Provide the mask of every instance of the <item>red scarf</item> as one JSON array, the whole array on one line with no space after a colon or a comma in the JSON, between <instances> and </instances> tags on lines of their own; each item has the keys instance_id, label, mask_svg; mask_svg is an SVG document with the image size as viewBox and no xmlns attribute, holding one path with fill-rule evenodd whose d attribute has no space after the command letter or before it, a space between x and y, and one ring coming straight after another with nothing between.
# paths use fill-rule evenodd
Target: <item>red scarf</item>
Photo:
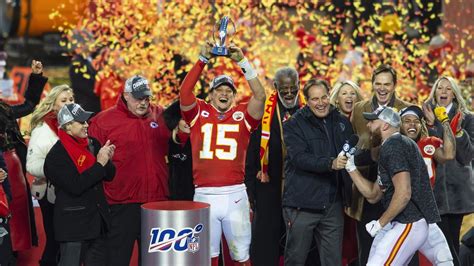
<instances>
[{"instance_id":1,"label":"red scarf","mask_svg":"<svg viewBox=\"0 0 474 266\"><path fill-rule=\"evenodd\" d=\"M58 135L58 131L59 125L57 120L57 116L55 112L53 111L51 111L45 115L43 119L44 121L51 129L56 135Z\"/></svg>"},{"instance_id":2,"label":"red scarf","mask_svg":"<svg viewBox=\"0 0 474 266\"><path fill-rule=\"evenodd\" d=\"M278 93L275 89L270 96L266 99L265 104L264 114L262 118L262 128L260 148L260 157L261 171L264 176L263 180L268 182L269 178L267 173L268 171L268 146L271 133L270 127L272 122L274 111L278 108L277 104L278 100ZM303 107L306 103L305 99L300 92L297 97L299 97L299 108ZM289 119L289 117L285 117L284 119Z\"/></svg>"},{"instance_id":3,"label":"red scarf","mask_svg":"<svg viewBox=\"0 0 474 266\"><path fill-rule=\"evenodd\" d=\"M58 133L59 139L66 150L70 157L73 161L77 169L80 174L92 166L96 161L95 156L89 151L88 146L88 138L76 138L68 134L63 130L59 128Z\"/></svg>"}]
</instances>

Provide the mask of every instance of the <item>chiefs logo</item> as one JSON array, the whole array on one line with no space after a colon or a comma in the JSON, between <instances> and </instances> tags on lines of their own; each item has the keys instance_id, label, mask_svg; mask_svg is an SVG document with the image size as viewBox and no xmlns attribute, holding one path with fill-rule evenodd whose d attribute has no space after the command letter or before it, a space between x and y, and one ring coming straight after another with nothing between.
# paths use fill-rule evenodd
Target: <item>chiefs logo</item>
<instances>
[{"instance_id":1,"label":"chiefs logo","mask_svg":"<svg viewBox=\"0 0 474 266\"><path fill-rule=\"evenodd\" d=\"M209 112L205 111L202 111L201 114L201 116L206 117L206 118L209 117Z\"/></svg>"},{"instance_id":2,"label":"chiefs logo","mask_svg":"<svg viewBox=\"0 0 474 266\"><path fill-rule=\"evenodd\" d=\"M150 127L153 128L158 128L159 125L157 125L159 124L154 121L153 121L151 122L150 123Z\"/></svg>"},{"instance_id":3,"label":"chiefs logo","mask_svg":"<svg viewBox=\"0 0 474 266\"><path fill-rule=\"evenodd\" d=\"M78 159L77 162L78 166L82 166L85 161L86 157L85 155L81 155Z\"/></svg>"},{"instance_id":4,"label":"chiefs logo","mask_svg":"<svg viewBox=\"0 0 474 266\"><path fill-rule=\"evenodd\" d=\"M234 113L233 112L232 118L236 121L241 121L244 117L244 116L243 112L239 111L238 111Z\"/></svg>"},{"instance_id":5,"label":"chiefs logo","mask_svg":"<svg viewBox=\"0 0 474 266\"><path fill-rule=\"evenodd\" d=\"M424 152L428 155L433 155L435 152L435 148L434 146L430 144L431 145L426 145L423 149Z\"/></svg>"}]
</instances>

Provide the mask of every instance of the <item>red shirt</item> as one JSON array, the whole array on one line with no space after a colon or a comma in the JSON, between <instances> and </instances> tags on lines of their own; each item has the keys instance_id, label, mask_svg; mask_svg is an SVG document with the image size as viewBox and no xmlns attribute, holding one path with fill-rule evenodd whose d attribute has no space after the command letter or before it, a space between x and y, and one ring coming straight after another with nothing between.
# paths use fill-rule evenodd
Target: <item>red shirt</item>
<instances>
[{"instance_id":1,"label":"red shirt","mask_svg":"<svg viewBox=\"0 0 474 266\"><path fill-rule=\"evenodd\" d=\"M251 132L259 125L260 121L253 118L247 113L247 103L243 103L234 107L222 114L218 111L210 104L198 99L194 108L183 113L186 122L190 125L191 131L191 140L193 163L193 171L194 183L196 187L216 187L240 184L244 183L244 173L246 154Z\"/></svg>"},{"instance_id":2,"label":"red shirt","mask_svg":"<svg viewBox=\"0 0 474 266\"><path fill-rule=\"evenodd\" d=\"M435 177L436 171L435 173L436 166L435 162L433 159L434 154L437 148L441 147L442 143L443 144L442 140L436 137L427 137L420 139L417 143L423 157L428 170L428 172L430 179L431 186L433 187L435 182Z\"/></svg>"}]
</instances>

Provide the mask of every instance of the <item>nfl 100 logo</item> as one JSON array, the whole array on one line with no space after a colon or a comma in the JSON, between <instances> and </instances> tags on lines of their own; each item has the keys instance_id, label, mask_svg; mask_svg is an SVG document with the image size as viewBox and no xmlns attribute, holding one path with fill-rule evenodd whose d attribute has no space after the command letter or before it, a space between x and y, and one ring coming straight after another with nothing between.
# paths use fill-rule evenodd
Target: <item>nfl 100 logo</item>
<instances>
[{"instance_id":1,"label":"nfl 100 logo","mask_svg":"<svg viewBox=\"0 0 474 266\"><path fill-rule=\"evenodd\" d=\"M186 227L179 230L172 228L152 228L150 232L151 238L148 253L159 252L167 252L171 250L178 252L183 252L188 251L195 254L199 249L199 238L198 234L203 231L203 224L199 223L194 228Z\"/></svg>"}]
</instances>

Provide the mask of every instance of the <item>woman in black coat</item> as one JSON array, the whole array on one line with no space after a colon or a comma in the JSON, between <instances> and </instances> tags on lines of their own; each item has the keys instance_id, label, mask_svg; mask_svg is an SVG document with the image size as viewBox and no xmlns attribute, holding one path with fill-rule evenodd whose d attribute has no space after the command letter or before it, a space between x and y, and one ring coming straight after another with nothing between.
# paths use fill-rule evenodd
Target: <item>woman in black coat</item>
<instances>
[{"instance_id":1,"label":"woman in black coat","mask_svg":"<svg viewBox=\"0 0 474 266\"><path fill-rule=\"evenodd\" d=\"M116 147L108 141L102 148L97 140L88 137L87 132L88 125L87 121L93 113L84 111L78 104L67 104L58 112L58 123L60 127L58 134L59 140L51 149L45 159L44 170L46 176L55 187L56 197L54 216L54 227L56 240L60 243L60 252L61 256L59 265L101 265L105 265L105 243L104 238L110 223L109 207L105 198L102 181L111 181L115 174L115 168L111 161Z\"/></svg>"},{"instance_id":2,"label":"woman in black coat","mask_svg":"<svg viewBox=\"0 0 474 266\"><path fill-rule=\"evenodd\" d=\"M3 186L9 200L10 208L12 214L12 218L9 222L11 231L14 232L11 236L12 242L12 247L14 251L21 251L29 249L33 246L37 246L38 242L33 208L30 190L26 176L26 156L27 148L23 137L20 131L17 120L31 113L39 101L45 85L48 79L42 75L43 67L41 62L33 60L31 66L32 72L29 77L27 88L24 94L25 101L21 104L17 105L10 105L6 102L0 100L0 152L2 152L7 167L9 171L9 187Z\"/></svg>"}]
</instances>

